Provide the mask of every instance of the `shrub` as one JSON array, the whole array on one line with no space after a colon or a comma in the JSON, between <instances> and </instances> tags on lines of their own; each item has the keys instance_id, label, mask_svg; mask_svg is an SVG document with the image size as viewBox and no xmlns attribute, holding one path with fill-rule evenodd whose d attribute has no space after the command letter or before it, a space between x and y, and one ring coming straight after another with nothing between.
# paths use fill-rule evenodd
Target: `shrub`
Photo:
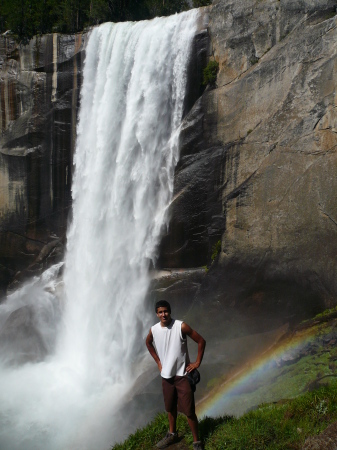
<instances>
[{"instance_id":1,"label":"shrub","mask_svg":"<svg viewBox=\"0 0 337 450\"><path fill-rule=\"evenodd\" d=\"M221 250L221 240L218 240L215 245L213 245L212 249L212 253L211 258L212 262L214 261L220 252Z\"/></svg>"},{"instance_id":2,"label":"shrub","mask_svg":"<svg viewBox=\"0 0 337 450\"><path fill-rule=\"evenodd\" d=\"M210 60L207 65L203 71L203 85L214 84L216 80L218 71L219 69L219 63L214 60Z\"/></svg>"}]
</instances>

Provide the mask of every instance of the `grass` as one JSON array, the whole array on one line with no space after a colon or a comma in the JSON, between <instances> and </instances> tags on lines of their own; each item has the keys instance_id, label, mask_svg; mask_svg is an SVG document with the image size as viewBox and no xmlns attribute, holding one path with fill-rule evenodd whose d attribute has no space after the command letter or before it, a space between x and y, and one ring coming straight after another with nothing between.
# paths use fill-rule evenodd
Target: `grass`
<instances>
[{"instance_id":1,"label":"grass","mask_svg":"<svg viewBox=\"0 0 337 450\"><path fill-rule=\"evenodd\" d=\"M329 386L322 386L317 390L303 394L291 400L283 400L275 404L268 404L262 405L257 409L237 418L226 416L215 418L206 417L200 421L200 434L205 444L205 450L271 450L300 449L307 437L321 432L331 423L337 419L337 381L333 381ZM168 426L166 414L158 414L151 423L128 438L124 443L115 445L112 450L149 450L166 433ZM178 415L178 429L180 433L184 434L187 445L191 447L192 439L186 419Z\"/></svg>"},{"instance_id":2,"label":"grass","mask_svg":"<svg viewBox=\"0 0 337 450\"><path fill-rule=\"evenodd\" d=\"M303 394L291 400L282 401L276 404L263 405L256 410L248 413L238 419L226 420L219 426L215 430L210 436L206 436L205 443L205 449L218 450L222 449L231 450L244 450L249 449L253 450L268 449L272 450L291 449L300 449L307 437L321 432L331 423L337 419L337 383L336 381L327 386L323 386L317 390Z\"/></svg>"},{"instance_id":3,"label":"grass","mask_svg":"<svg viewBox=\"0 0 337 450\"><path fill-rule=\"evenodd\" d=\"M271 363L268 369L260 376L251 379L245 391L230 394L230 400L235 406L236 414L244 414L239 417L224 416L216 418L203 418L200 422L200 434L205 444L205 450L268 450L301 449L306 437L321 433L331 423L337 420L337 347L334 343L337 339L337 321L335 317L336 308L325 311L312 319L310 329L300 329L295 333L294 337L308 334L309 338L303 342L303 347L296 350L295 359L285 362ZM154 444L164 436L168 429L168 422L166 414L158 414L152 422L129 437L125 442L114 446L112 450L147 450L152 448ZM186 445L192 448L192 438L185 416L178 416L178 430L184 437ZM217 378L209 381L208 389L220 382ZM230 411L231 403L226 403L226 412ZM215 245L214 252L218 251L218 245ZM330 318L329 322L324 320ZM261 402L265 402L257 407Z\"/></svg>"},{"instance_id":4,"label":"grass","mask_svg":"<svg viewBox=\"0 0 337 450\"><path fill-rule=\"evenodd\" d=\"M212 247L211 262L209 266L203 266L204 269L206 274L208 273L210 268L216 259L219 254L221 250L221 240L218 240Z\"/></svg>"},{"instance_id":5,"label":"grass","mask_svg":"<svg viewBox=\"0 0 337 450\"><path fill-rule=\"evenodd\" d=\"M148 450L165 435L167 431L169 426L166 412L157 415L152 422L143 428L138 430L133 434L129 436L127 440L123 443L117 444L111 449L116 450ZM189 428L186 420L184 416L179 415L177 421L177 426L180 432L184 434L189 434Z\"/></svg>"},{"instance_id":6,"label":"grass","mask_svg":"<svg viewBox=\"0 0 337 450\"><path fill-rule=\"evenodd\" d=\"M307 341L307 344L303 350L307 349L307 354L302 354L299 360L290 361L287 365L281 362L279 367L271 362L267 370L265 371L255 379L250 379L248 385L249 391L243 392L239 399L236 395L231 402L226 404L229 412L234 406L237 414L242 414L248 410L263 402L267 403L276 401L285 397L292 398L302 393L316 385L316 380L320 380L323 376L328 378L323 380L329 381L337 375L337 347L334 345L324 345L324 339L331 333L331 327L328 323L313 327L315 335Z\"/></svg>"},{"instance_id":7,"label":"grass","mask_svg":"<svg viewBox=\"0 0 337 450\"><path fill-rule=\"evenodd\" d=\"M316 315L315 318L316 319L327 317L332 314L337 312L337 306L333 307L335 308L331 308L326 310L321 313Z\"/></svg>"},{"instance_id":8,"label":"grass","mask_svg":"<svg viewBox=\"0 0 337 450\"><path fill-rule=\"evenodd\" d=\"M337 306L336 306L333 308L327 309L322 312L318 314L313 318L305 320L302 323L301 321L301 325L305 325L307 324L309 325L318 320L322 320L321 321L325 319L328 320L335 316L337 312Z\"/></svg>"}]
</instances>

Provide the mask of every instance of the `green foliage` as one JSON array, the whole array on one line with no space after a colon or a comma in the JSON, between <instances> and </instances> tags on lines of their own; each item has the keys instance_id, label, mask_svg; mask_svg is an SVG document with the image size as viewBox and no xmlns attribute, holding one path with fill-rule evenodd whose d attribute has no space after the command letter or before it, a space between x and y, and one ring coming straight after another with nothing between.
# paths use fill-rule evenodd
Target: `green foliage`
<instances>
[{"instance_id":1,"label":"green foliage","mask_svg":"<svg viewBox=\"0 0 337 450\"><path fill-rule=\"evenodd\" d=\"M87 24L88 20L88 13L90 6L89 0L61 0L58 4L56 11L56 19L53 25L53 31L72 33L80 31Z\"/></svg>"},{"instance_id":2,"label":"green foliage","mask_svg":"<svg viewBox=\"0 0 337 450\"><path fill-rule=\"evenodd\" d=\"M316 315L315 318L317 319L327 317L331 314L336 313L337 311L337 306L333 307L335 308L328 309L324 311L323 312Z\"/></svg>"},{"instance_id":3,"label":"green foliage","mask_svg":"<svg viewBox=\"0 0 337 450\"><path fill-rule=\"evenodd\" d=\"M251 65L254 65L258 63L259 59L259 58L254 55L254 56L251 57L250 60Z\"/></svg>"},{"instance_id":4,"label":"green foliage","mask_svg":"<svg viewBox=\"0 0 337 450\"><path fill-rule=\"evenodd\" d=\"M31 39L34 35L48 32L56 18L58 5L52 0L1 0L0 19L1 33L9 29L15 35L24 43Z\"/></svg>"},{"instance_id":5,"label":"green foliage","mask_svg":"<svg viewBox=\"0 0 337 450\"><path fill-rule=\"evenodd\" d=\"M89 12L89 23L92 24L97 24L101 23L105 21L109 21L111 16L112 12L109 6L109 3L105 0L96 0L91 2Z\"/></svg>"},{"instance_id":6,"label":"green foliage","mask_svg":"<svg viewBox=\"0 0 337 450\"><path fill-rule=\"evenodd\" d=\"M210 449L215 450L225 448L229 450L263 449L278 450L289 448L300 448L307 437L319 433L325 429L327 425L337 419L337 382L327 386L323 386L319 390L307 393L292 400L283 401L277 404L271 404L263 405L256 410L248 413L238 419L228 420L216 428L215 432L206 437L206 450Z\"/></svg>"},{"instance_id":7,"label":"green foliage","mask_svg":"<svg viewBox=\"0 0 337 450\"><path fill-rule=\"evenodd\" d=\"M221 250L221 240L220 240L215 243L212 248L211 263L209 266L203 266L204 269L206 274L209 272L210 268L217 257Z\"/></svg>"},{"instance_id":8,"label":"green foliage","mask_svg":"<svg viewBox=\"0 0 337 450\"><path fill-rule=\"evenodd\" d=\"M306 324L310 325L309 324L318 320L320 321L324 321L325 319L329 319L329 316L331 316L335 317L337 313L337 306L334 307L330 309L327 309L322 312L318 314L312 319L308 319L301 322L301 324L305 325Z\"/></svg>"},{"instance_id":9,"label":"green foliage","mask_svg":"<svg viewBox=\"0 0 337 450\"><path fill-rule=\"evenodd\" d=\"M221 250L221 240L218 240L215 245L213 245L212 249L212 253L211 258L212 262L214 261L220 252Z\"/></svg>"},{"instance_id":10,"label":"green foliage","mask_svg":"<svg viewBox=\"0 0 337 450\"><path fill-rule=\"evenodd\" d=\"M203 71L203 85L208 85L208 84L212 85L216 82L217 75L219 68L219 64L218 62L214 60L210 60L207 65Z\"/></svg>"},{"instance_id":11,"label":"green foliage","mask_svg":"<svg viewBox=\"0 0 337 450\"><path fill-rule=\"evenodd\" d=\"M137 430L134 434L130 435L128 439L123 443L117 444L111 449L116 450L148 450L165 435L169 427L168 419L166 413L162 413L157 415L154 420L145 427ZM177 426L180 432L182 432L188 436L190 433L187 421L184 416L178 415ZM192 436L189 438L192 439Z\"/></svg>"},{"instance_id":12,"label":"green foliage","mask_svg":"<svg viewBox=\"0 0 337 450\"><path fill-rule=\"evenodd\" d=\"M205 270L206 275L208 273L209 269L207 265L201 267Z\"/></svg>"},{"instance_id":13,"label":"green foliage","mask_svg":"<svg viewBox=\"0 0 337 450\"><path fill-rule=\"evenodd\" d=\"M156 16L163 16L189 9L188 0L132 0L79 0L0 0L0 33L10 30L20 42L26 43L35 35L54 32L71 33L82 31L86 26L95 25L107 21L118 22L130 20L137 20L150 19Z\"/></svg>"},{"instance_id":14,"label":"green foliage","mask_svg":"<svg viewBox=\"0 0 337 450\"><path fill-rule=\"evenodd\" d=\"M193 0L193 6L196 8L210 5L212 2L212 0Z\"/></svg>"},{"instance_id":15,"label":"green foliage","mask_svg":"<svg viewBox=\"0 0 337 450\"><path fill-rule=\"evenodd\" d=\"M145 3L150 17L163 16L171 15L189 9L188 4L186 0L146 0Z\"/></svg>"}]
</instances>

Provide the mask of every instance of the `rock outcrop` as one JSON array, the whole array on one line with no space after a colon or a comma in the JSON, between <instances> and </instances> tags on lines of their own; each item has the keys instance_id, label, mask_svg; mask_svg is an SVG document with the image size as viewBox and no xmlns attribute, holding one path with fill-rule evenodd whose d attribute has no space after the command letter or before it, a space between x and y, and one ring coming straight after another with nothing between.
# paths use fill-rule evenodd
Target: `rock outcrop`
<instances>
[{"instance_id":1,"label":"rock outcrop","mask_svg":"<svg viewBox=\"0 0 337 450\"><path fill-rule=\"evenodd\" d=\"M187 267L211 265L199 295L225 313L233 307L245 310L247 314L257 308L280 313L285 321L336 303L337 204L334 197L337 187L337 122L336 107L337 21L335 0L306 0L295 2L289 0L245 1L215 0L210 13L209 33L211 40L210 56L220 64L215 89L207 88L184 120L181 142L181 158L176 171L174 199L171 206L171 227L163 241L161 263L165 267ZM210 257L219 239L221 243L221 250L212 265Z\"/></svg>"},{"instance_id":2,"label":"rock outcrop","mask_svg":"<svg viewBox=\"0 0 337 450\"><path fill-rule=\"evenodd\" d=\"M71 200L72 158L75 143L77 114L86 34L69 36L54 34L33 38L27 46L19 46L8 34L0 36L0 89L1 97L0 120L0 183L1 187L0 206L0 285L3 290L15 275L18 280L41 271L47 265L61 257Z\"/></svg>"}]
</instances>

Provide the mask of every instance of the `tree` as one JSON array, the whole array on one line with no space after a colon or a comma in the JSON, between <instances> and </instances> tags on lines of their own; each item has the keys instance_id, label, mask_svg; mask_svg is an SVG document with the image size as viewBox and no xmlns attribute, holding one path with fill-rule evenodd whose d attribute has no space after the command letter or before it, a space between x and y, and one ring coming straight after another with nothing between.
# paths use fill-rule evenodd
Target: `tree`
<instances>
[{"instance_id":1,"label":"tree","mask_svg":"<svg viewBox=\"0 0 337 450\"><path fill-rule=\"evenodd\" d=\"M144 0L149 12L149 16L152 18L158 16L165 16L177 13L189 9L188 4L186 0Z\"/></svg>"},{"instance_id":2,"label":"tree","mask_svg":"<svg viewBox=\"0 0 337 450\"><path fill-rule=\"evenodd\" d=\"M206 6L211 4L212 2L212 0L193 0L193 6L196 8Z\"/></svg>"},{"instance_id":3,"label":"tree","mask_svg":"<svg viewBox=\"0 0 337 450\"><path fill-rule=\"evenodd\" d=\"M82 31L87 25L95 25L106 21L121 22L119 21L150 19L156 16L164 16L180 12L189 8L187 0L58 0L0 0L0 32L11 30L20 42L26 43L35 35L56 32L72 33ZM196 2L208 2L208 0L192 0Z\"/></svg>"}]
</instances>

